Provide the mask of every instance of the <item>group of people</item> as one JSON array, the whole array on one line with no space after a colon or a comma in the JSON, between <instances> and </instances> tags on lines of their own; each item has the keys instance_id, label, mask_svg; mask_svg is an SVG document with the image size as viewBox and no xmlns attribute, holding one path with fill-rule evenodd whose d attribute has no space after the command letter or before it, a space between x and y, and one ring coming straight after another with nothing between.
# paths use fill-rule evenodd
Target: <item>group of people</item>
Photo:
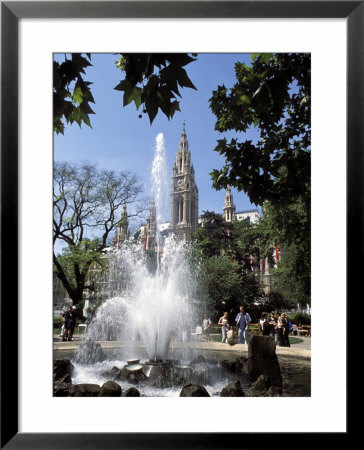
<instances>
[{"instance_id":1,"label":"group of people","mask_svg":"<svg viewBox=\"0 0 364 450\"><path fill-rule=\"evenodd\" d=\"M278 346L290 347L289 337L290 329L290 324L285 313L279 315L272 311L268 319L267 314L262 314L259 324L262 335L271 337ZM245 306L240 306L240 310L235 319L236 327L238 335L238 344L248 344L249 340L249 327L251 320L250 314L245 311ZM218 324L221 328L222 332L222 343L226 343L228 339L228 333L232 328L229 323L228 312L224 312L223 316L219 319ZM205 313L202 325L202 329L208 343L210 340L210 330L212 323L210 319L208 319Z\"/></svg>"},{"instance_id":2,"label":"group of people","mask_svg":"<svg viewBox=\"0 0 364 450\"><path fill-rule=\"evenodd\" d=\"M272 310L268 319L267 314L262 314L259 323L261 333L265 336L270 336L278 346L290 347L289 337L290 329L290 324L285 313L279 315ZM72 341L77 318L76 306L69 306L67 310L62 315L62 323L61 336L63 341ZM240 310L235 319L238 336L238 344L248 344L249 340L249 327L251 320L251 316L245 310L244 306L240 306ZM222 343L226 343L228 338L228 332L233 333L232 328L229 323L228 317L228 313L224 312L223 316L219 319L218 324L221 328L222 332ZM212 325L212 321L208 317L206 313L202 322L202 329L206 342L210 342L210 333ZM95 308L91 308L88 319L86 323L90 326L96 319L96 312ZM111 341L111 336L106 339Z\"/></svg>"},{"instance_id":3,"label":"group of people","mask_svg":"<svg viewBox=\"0 0 364 450\"><path fill-rule=\"evenodd\" d=\"M290 323L285 313L282 313L279 315L272 311L268 319L267 314L262 314L259 322L261 331L263 335L267 336L271 336L272 338L278 346L290 347L289 336L291 329Z\"/></svg>"},{"instance_id":4,"label":"group of people","mask_svg":"<svg viewBox=\"0 0 364 450\"><path fill-rule=\"evenodd\" d=\"M244 306L240 306L240 311L237 315L235 319L237 329L238 333L238 344L248 344L249 338L249 325L251 321L251 317L245 310ZM222 327L222 343L227 342L227 337L230 326L228 318L228 313L224 312L223 316L218 320L218 325Z\"/></svg>"},{"instance_id":5,"label":"group of people","mask_svg":"<svg viewBox=\"0 0 364 450\"><path fill-rule=\"evenodd\" d=\"M62 323L61 332L60 336L62 337L62 341L72 341L73 339L74 330L76 325L77 315L76 306L69 306L65 312L61 314Z\"/></svg>"}]
</instances>

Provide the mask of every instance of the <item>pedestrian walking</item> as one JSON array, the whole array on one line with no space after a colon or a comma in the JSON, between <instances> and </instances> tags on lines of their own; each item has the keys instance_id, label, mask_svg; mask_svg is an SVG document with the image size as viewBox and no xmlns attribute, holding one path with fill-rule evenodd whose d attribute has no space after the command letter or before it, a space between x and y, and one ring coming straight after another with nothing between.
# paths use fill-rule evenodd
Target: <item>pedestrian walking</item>
<instances>
[{"instance_id":1,"label":"pedestrian walking","mask_svg":"<svg viewBox=\"0 0 364 450\"><path fill-rule=\"evenodd\" d=\"M222 343L225 343L227 339L227 333L229 329L228 317L228 313L224 311L224 315L219 319L218 324L218 325L222 326Z\"/></svg>"},{"instance_id":2,"label":"pedestrian walking","mask_svg":"<svg viewBox=\"0 0 364 450\"><path fill-rule=\"evenodd\" d=\"M244 344L242 343L248 344L249 340L249 325L251 321L251 317L250 317L249 313L246 312L244 306L240 306L240 311L237 315L235 320L237 324L238 334L238 343L240 344Z\"/></svg>"}]
</instances>

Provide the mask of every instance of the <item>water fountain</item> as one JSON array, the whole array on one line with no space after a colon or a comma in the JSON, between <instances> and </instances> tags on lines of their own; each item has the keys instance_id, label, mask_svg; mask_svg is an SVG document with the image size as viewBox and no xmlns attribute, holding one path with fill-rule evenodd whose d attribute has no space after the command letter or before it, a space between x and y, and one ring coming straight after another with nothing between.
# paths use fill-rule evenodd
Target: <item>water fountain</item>
<instances>
[{"instance_id":1,"label":"water fountain","mask_svg":"<svg viewBox=\"0 0 364 450\"><path fill-rule=\"evenodd\" d=\"M192 299L193 295L193 283L187 260L191 249L187 243L170 236L163 240L158 230L162 219L162 211L166 204L167 181L167 166L163 135L159 134L156 139L156 149L152 169L152 193L156 212L155 241L155 256L156 266L154 270L147 266L150 255L146 254L140 243L126 241L120 247L109 254L109 277L106 290L114 295L100 306L95 320L88 329L87 338L75 353L74 362L82 364L89 361L89 345L95 341L110 340L120 340L132 355L137 355L137 345L142 341L149 359L142 364L136 363L126 366L127 371L135 373L142 369L144 374L150 379L165 377L172 364L167 358L171 339L179 340L195 325Z\"/></svg>"},{"instance_id":2,"label":"water fountain","mask_svg":"<svg viewBox=\"0 0 364 450\"><path fill-rule=\"evenodd\" d=\"M156 213L154 265L150 264L151 254L145 251L140 242L126 241L118 248L108 254L108 278L105 288L109 298L98 309L96 319L89 327L86 337L73 356L72 362L75 366L73 377L76 383L98 383L110 379L129 385L143 384L143 395L152 396L178 395L182 386L191 383L209 385L211 395L217 395L226 384L239 379L244 389L248 389L249 383L246 377L234 374L229 379L228 370L210 359L190 352L190 347L182 345L177 358L172 360L169 350L170 341L182 343L196 325L196 316L193 303L194 284L188 261L190 257L191 248L188 243L171 236L162 239L157 227L162 222L162 213L166 200L166 191L167 169L163 135L159 134L156 140L156 148L152 171L152 192ZM107 358L97 341L110 341L123 343L114 349L114 354ZM189 350L188 357L183 350Z\"/></svg>"}]
</instances>

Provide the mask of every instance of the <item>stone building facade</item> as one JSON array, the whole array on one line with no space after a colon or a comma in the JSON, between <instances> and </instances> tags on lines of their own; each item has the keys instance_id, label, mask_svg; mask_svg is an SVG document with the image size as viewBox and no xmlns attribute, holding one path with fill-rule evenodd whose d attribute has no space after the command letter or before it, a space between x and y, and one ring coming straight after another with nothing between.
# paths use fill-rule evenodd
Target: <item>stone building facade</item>
<instances>
[{"instance_id":1,"label":"stone building facade","mask_svg":"<svg viewBox=\"0 0 364 450\"><path fill-rule=\"evenodd\" d=\"M172 233L179 237L189 238L198 225L198 218L199 208L198 197L198 189L195 180L195 173L193 165L191 161L191 154L189 150L189 146L184 124L175 162L172 168L172 173L170 197L170 220L168 229L168 233Z\"/></svg>"},{"instance_id":2,"label":"stone building facade","mask_svg":"<svg viewBox=\"0 0 364 450\"><path fill-rule=\"evenodd\" d=\"M162 238L171 233L183 239L190 239L193 232L198 226L203 226L203 222L199 217L199 196L198 189L195 178L195 171L192 162L190 149L184 124L176 155L176 159L172 167L170 195L170 221L156 225L156 217L154 201L152 200L146 225L140 228L140 238L144 244L144 249L153 249L155 246L156 232L157 226ZM226 222L232 222L247 219L252 223L257 222L260 216L258 210L240 211L236 212L236 207L233 201L233 197L230 186L228 187L225 196L225 202L223 206L223 217Z\"/></svg>"}]
</instances>

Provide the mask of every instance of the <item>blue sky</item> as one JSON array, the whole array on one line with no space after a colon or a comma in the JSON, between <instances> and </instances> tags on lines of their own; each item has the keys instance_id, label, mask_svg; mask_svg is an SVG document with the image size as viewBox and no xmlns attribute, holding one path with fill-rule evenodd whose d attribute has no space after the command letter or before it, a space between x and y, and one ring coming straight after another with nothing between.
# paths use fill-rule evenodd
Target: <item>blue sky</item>
<instances>
[{"instance_id":1,"label":"blue sky","mask_svg":"<svg viewBox=\"0 0 364 450\"><path fill-rule=\"evenodd\" d=\"M224 136L229 138L233 135L221 134L214 130L215 117L210 110L208 100L218 85L224 84L230 88L235 82L234 65L236 61L250 62L250 54L199 54L197 60L189 64L185 67L190 78L196 87L197 91L187 88L181 89L180 109L170 121L160 112L151 126L146 114L141 120L134 104L123 107L122 93L113 89L122 80L122 73L113 65L119 56L111 54L92 54L92 66L87 69L85 79L93 83L92 88L95 104L91 105L96 114L91 116L92 129L83 124L81 130L78 125L66 126L64 135L54 135L54 160L59 161L82 161L86 160L97 163L99 168L122 170L129 170L139 175L145 185L145 193L149 195L150 185L150 174L155 148L155 140L158 133L163 133L165 142L169 175L176 155L184 121L193 165L195 166L196 180L199 191L199 214L206 210L222 213L225 191L214 191L209 172L222 167L225 160L213 151L217 140ZM238 211L256 209L256 205L250 203L249 198L242 192L240 193L233 189L234 202ZM57 60L63 60L64 56L56 55Z\"/></svg>"}]
</instances>

